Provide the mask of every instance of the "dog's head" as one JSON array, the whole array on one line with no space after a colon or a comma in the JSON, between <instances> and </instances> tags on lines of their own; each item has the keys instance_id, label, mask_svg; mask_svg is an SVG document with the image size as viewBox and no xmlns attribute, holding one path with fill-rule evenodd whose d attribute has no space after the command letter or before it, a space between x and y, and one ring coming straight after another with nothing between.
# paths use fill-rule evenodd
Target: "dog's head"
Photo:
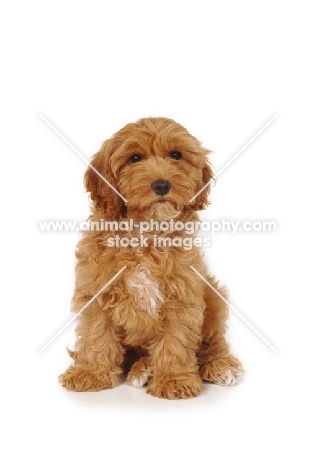
<instances>
[{"instance_id":1,"label":"dog's head","mask_svg":"<svg viewBox=\"0 0 310 468\"><path fill-rule=\"evenodd\" d=\"M208 203L208 197L210 190L210 183L196 198L195 196L213 177L212 170L207 158L210 151L203 148L200 142L183 127L170 119L164 118L144 118L135 123L128 124L109 139L103 143L100 151L93 156L91 163L85 174L85 187L90 193L96 209L101 210L106 218L117 219L126 205L128 212L152 215L156 217L173 217L186 209L199 210L204 209Z\"/></svg>"}]
</instances>

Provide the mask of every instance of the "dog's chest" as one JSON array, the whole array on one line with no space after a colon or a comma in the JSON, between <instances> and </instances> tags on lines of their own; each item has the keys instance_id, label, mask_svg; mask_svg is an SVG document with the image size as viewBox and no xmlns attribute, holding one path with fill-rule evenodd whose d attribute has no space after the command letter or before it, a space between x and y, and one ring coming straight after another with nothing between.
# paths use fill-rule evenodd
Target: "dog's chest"
<instances>
[{"instance_id":1,"label":"dog's chest","mask_svg":"<svg viewBox=\"0 0 310 468\"><path fill-rule=\"evenodd\" d=\"M145 266L140 264L133 268L127 272L125 282L127 293L133 296L136 307L141 310L147 311L152 317L157 318L159 309L163 302L163 292L158 282L152 276L150 270Z\"/></svg>"}]
</instances>

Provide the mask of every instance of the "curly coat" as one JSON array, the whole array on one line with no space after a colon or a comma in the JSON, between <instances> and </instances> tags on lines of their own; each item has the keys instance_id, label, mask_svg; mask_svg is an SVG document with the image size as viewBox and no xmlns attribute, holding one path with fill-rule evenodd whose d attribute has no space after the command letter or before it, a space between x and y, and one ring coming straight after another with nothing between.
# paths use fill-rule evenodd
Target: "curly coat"
<instances>
[{"instance_id":1,"label":"curly coat","mask_svg":"<svg viewBox=\"0 0 310 468\"><path fill-rule=\"evenodd\" d=\"M145 234L147 245L109 247L109 239L139 237L138 227L124 233L118 226L110 231L85 230L77 246L76 282L72 305L73 311L80 311L76 330L77 338L75 351L68 351L74 362L59 378L61 384L68 389L78 391L94 391L115 387L119 373L127 373L127 383L137 387L147 384L147 393L162 398L175 399L196 396L203 390L202 379L222 385L229 385L237 381L243 372L241 363L231 355L225 337L227 314L226 304L217 293L198 277L190 267L194 267L223 297L227 296L225 288L219 288L218 283L209 273L203 259L202 250L194 245L190 250L179 246L157 246L154 238L161 235L171 240L188 236L185 232L170 230L163 232L151 230ZM92 201L91 221L127 221L131 219L136 227L145 220L195 222L199 220L197 213L208 205L210 184L191 202L196 193L214 177L208 158L209 152L183 127L172 120L164 118L146 118L127 125L106 141L93 157L85 175L85 185ZM85 309L85 305L126 265L125 270L94 300ZM153 185L161 181L165 193L161 193Z\"/></svg>"}]
</instances>

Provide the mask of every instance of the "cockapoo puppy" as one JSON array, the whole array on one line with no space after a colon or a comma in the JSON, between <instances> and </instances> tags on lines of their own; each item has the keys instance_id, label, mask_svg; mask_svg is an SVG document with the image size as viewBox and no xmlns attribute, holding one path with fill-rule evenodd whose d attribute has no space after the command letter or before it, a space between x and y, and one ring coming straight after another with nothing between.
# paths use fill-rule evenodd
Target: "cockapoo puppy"
<instances>
[{"instance_id":1,"label":"cockapoo puppy","mask_svg":"<svg viewBox=\"0 0 310 468\"><path fill-rule=\"evenodd\" d=\"M196 212L207 207L210 184L194 199L195 195L214 177L208 159L209 151L182 126L167 118L144 118L135 123L128 124L104 143L99 152L94 155L85 175L85 186L92 199L92 209L90 220L96 226L104 226L109 222L110 229L91 229L84 231L77 247L76 284L71 308L78 313L76 330L77 338L75 349L69 353L74 362L59 378L60 383L69 390L82 391L96 391L115 387L119 373L127 374L127 383L135 387L147 386L147 393L160 398L177 399L197 396L203 389L203 380L222 385L231 385L239 379L243 372L241 363L231 355L225 337L227 313L226 304L217 293L200 278L197 272L222 296L226 297L226 292L209 273L203 260L202 249L194 241L190 249L181 242L190 236L185 230L173 229L187 223L200 221ZM150 228L141 234L140 224L152 221ZM196 234L190 234L193 241Z\"/></svg>"}]
</instances>

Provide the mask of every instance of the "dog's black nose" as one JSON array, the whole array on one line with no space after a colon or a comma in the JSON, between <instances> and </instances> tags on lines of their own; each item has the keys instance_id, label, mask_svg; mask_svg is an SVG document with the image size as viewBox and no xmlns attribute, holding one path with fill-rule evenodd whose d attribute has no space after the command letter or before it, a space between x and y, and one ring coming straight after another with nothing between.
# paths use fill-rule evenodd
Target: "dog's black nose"
<instances>
[{"instance_id":1,"label":"dog's black nose","mask_svg":"<svg viewBox=\"0 0 310 468\"><path fill-rule=\"evenodd\" d=\"M155 193L162 196L168 193L171 187L171 183L169 181L165 180L158 180L154 182L151 185L152 188Z\"/></svg>"}]
</instances>

